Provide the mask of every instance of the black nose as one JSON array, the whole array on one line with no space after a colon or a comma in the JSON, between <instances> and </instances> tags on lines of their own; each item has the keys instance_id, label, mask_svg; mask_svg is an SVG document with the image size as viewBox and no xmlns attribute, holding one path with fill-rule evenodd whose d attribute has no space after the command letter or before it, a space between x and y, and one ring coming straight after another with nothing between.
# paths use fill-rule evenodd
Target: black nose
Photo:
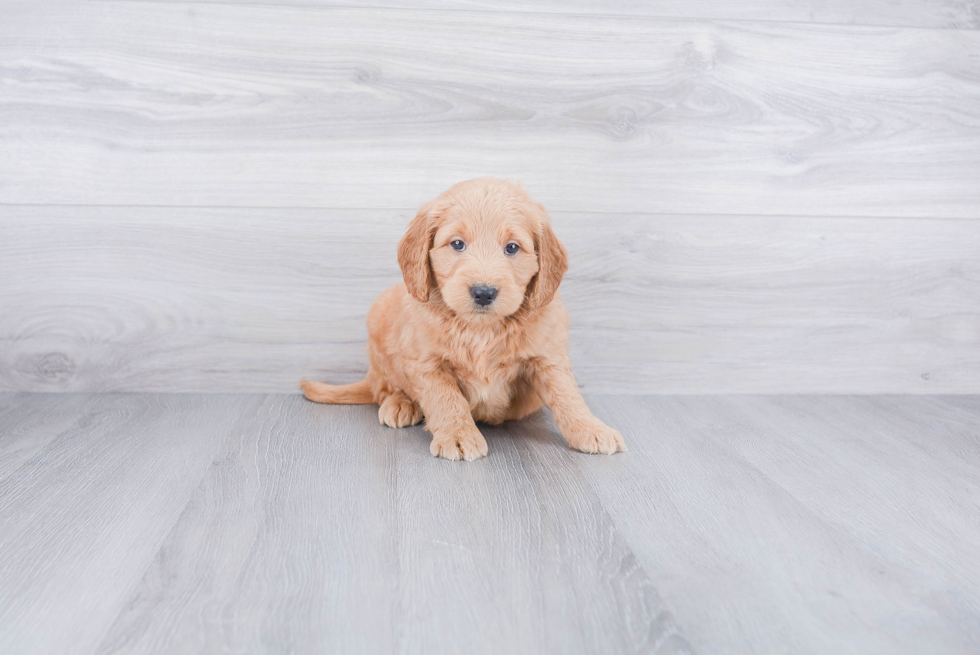
<instances>
[{"instance_id":1,"label":"black nose","mask_svg":"<svg viewBox=\"0 0 980 655\"><path fill-rule=\"evenodd\" d=\"M470 293L475 303L480 306L485 307L491 304L497 296L498 290L494 287L483 285L475 285L470 287Z\"/></svg>"}]
</instances>

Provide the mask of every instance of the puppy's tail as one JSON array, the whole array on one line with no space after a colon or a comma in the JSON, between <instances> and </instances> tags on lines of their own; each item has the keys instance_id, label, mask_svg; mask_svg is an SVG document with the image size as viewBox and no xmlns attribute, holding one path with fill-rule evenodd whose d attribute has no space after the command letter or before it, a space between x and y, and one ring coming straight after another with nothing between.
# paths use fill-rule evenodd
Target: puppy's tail
<instances>
[{"instance_id":1,"label":"puppy's tail","mask_svg":"<svg viewBox=\"0 0 980 655\"><path fill-rule=\"evenodd\" d=\"M319 382L303 381L301 387L305 395L309 400L320 403L337 404L371 404L375 403L373 394L367 379L356 383L344 385L331 385Z\"/></svg>"}]
</instances>

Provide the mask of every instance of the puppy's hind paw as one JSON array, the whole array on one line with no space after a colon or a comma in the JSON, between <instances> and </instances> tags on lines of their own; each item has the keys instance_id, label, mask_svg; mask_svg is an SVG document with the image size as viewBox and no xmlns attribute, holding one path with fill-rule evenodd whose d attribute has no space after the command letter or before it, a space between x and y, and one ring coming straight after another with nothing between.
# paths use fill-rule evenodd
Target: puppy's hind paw
<instances>
[{"instance_id":1,"label":"puppy's hind paw","mask_svg":"<svg viewBox=\"0 0 980 655\"><path fill-rule=\"evenodd\" d=\"M379 423L394 428L401 428L418 424L423 420L423 414L420 407L403 393L396 393L389 396L384 400L379 408Z\"/></svg>"}]
</instances>

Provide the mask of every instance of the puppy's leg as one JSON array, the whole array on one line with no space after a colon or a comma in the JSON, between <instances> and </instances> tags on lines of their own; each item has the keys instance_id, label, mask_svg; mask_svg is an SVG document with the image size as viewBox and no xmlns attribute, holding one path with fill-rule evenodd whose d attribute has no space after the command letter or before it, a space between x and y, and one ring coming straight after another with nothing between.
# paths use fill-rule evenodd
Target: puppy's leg
<instances>
[{"instance_id":1,"label":"puppy's leg","mask_svg":"<svg viewBox=\"0 0 980 655\"><path fill-rule=\"evenodd\" d=\"M379 422L393 428L399 428L419 424L423 418L421 408L402 391L395 391L386 397L382 402L379 408Z\"/></svg>"},{"instance_id":2,"label":"puppy's leg","mask_svg":"<svg viewBox=\"0 0 980 655\"><path fill-rule=\"evenodd\" d=\"M552 412L556 422L570 447L583 452L592 453L613 454L627 449L621 434L595 417L588 408L579 390L571 370L570 363L566 360L555 363L542 363L536 367L533 380L535 390Z\"/></svg>"},{"instance_id":3,"label":"puppy's leg","mask_svg":"<svg viewBox=\"0 0 980 655\"><path fill-rule=\"evenodd\" d=\"M426 427L432 434L430 449L431 455L453 460L462 460L471 461L487 455L488 451L487 443L474 422L468 403L455 382L449 375L440 371L426 373L421 376L420 383L419 403L426 418Z\"/></svg>"}]
</instances>

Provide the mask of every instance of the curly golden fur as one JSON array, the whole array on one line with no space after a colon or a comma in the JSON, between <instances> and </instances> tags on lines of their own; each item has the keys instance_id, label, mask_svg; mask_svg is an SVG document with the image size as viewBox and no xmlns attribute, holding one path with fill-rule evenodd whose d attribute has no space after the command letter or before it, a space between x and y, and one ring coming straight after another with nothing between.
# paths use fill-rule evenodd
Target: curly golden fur
<instances>
[{"instance_id":1,"label":"curly golden fur","mask_svg":"<svg viewBox=\"0 0 980 655\"><path fill-rule=\"evenodd\" d=\"M320 403L379 404L379 421L396 429L424 421L432 435L431 454L453 460L472 460L486 455L489 447L474 421L493 424L521 418L547 404L570 447L584 452L612 454L627 449L621 435L593 416L584 401L573 376L568 355L568 315L558 296L558 287L567 268L567 252L554 233L544 207L530 199L520 186L488 177L459 183L419 210L400 243L397 252L405 283L386 290L376 301L368 314L370 370L362 382L339 386L303 381L305 397Z\"/></svg>"}]
</instances>

